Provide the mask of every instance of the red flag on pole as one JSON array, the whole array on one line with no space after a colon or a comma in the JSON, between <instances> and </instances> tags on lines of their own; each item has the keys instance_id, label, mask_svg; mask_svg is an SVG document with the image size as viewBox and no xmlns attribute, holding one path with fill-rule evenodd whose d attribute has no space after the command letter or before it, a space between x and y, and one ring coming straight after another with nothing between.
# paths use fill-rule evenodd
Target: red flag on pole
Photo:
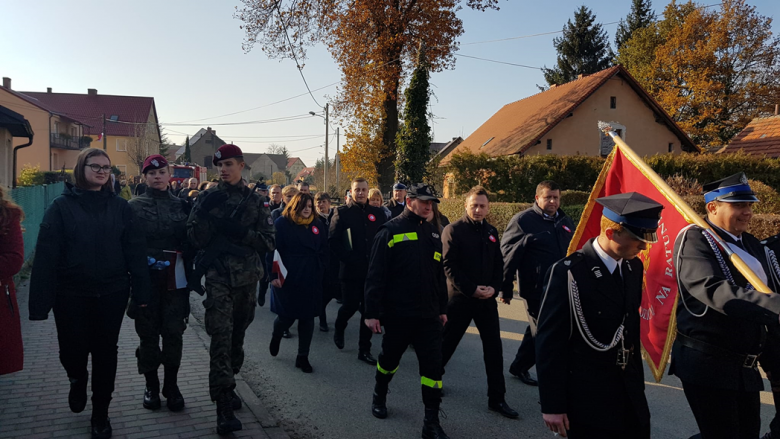
<instances>
[{"instance_id":1,"label":"red flag on pole","mask_svg":"<svg viewBox=\"0 0 780 439\"><path fill-rule=\"evenodd\" d=\"M602 206L595 202L596 198L629 192L638 192L664 205L657 233L659 241L638 255L643 263L645 272L641 305L639 311L641 318L641 339L643 352L657 382L660 382L665 370L676 331L676 310L678 293L676 268L673 259L673 251L675 240L679 232L690 223L674 201L666 197L658 188L657 183L660 177L647 167L638 167L635 162L636 154L623 154L622 147L616 144L608 158L593 189L569 248L569 253L579 250L589 239L599 236Z\"/></svg>"}]
</instances>

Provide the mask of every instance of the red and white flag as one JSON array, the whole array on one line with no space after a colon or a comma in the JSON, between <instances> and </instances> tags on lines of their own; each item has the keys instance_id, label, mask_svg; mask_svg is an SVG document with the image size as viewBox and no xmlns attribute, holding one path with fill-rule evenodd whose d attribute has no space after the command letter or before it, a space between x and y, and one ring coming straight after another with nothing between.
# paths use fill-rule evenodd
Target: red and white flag
<instances>
[{"instance_id":1,"label":"red and white flag","mask_svg":"<svg viewBox=\"0 0 780 439\"><path fill-rule=\"evenodd\" d=\"M97 141L100 141L102 138L104 134L104 133L101 132L98 136L97 139Z\"/></svg>"},{"instance_id":2,"label":"red and white flag","mask_svg":"<svg viewBox=\"0 0 780 439\"><path fill-rule=\"evenodd\" d=\"M286 277L288 272L285 266L282 261L281 257L278 251L279 250L275 250L273 259L272 272L277 274L280 284L283 286Z\"/></svg>"}]
</instances>

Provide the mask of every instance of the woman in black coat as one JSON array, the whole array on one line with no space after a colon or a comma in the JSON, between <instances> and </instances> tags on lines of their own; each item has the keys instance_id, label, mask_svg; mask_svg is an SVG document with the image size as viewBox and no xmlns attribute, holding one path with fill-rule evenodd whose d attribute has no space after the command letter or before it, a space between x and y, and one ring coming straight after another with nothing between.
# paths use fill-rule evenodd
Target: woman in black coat
<instances>
[{"instance_id":1,"label":"woman in black coat","mask_svg":"<svg viewBox=\"0 0 780 439\"><path fill-rule=\"evenodd\" d=\"M88 359L92 355L92 438L111 438L112 431L108 416L108 409L112 396L117 368L118 337L132 284L133 300L144 308L149 300L150 283L146 260L145 240L128 203L113 192L110 178L111 166L109 158L103 150L88 148L79 153L74 171L76 186L66 183L66 188L47 210L41 224L36 249L29 296L30 320L45 320L53 309L58 336L60 360L70 380L69 407L75 414L83 411L87 403Z\"/></svg>"},{"instance_id":2,"label":"woman in black coat","mask_svg":"<svg viewBox=\"0 0 780 439\"><path fill-rule=\"evenodd\" d=\"M321 309L323 278L328 259L327 230L314 211L314 200L310 194L299 193L291 200L275 223L277 245L276 249L287 272L282 281L275 261L271 274L272 284L271 311L277 314L274 324L272 338L269 349L272 356L277 355L284 330L288 330L295 320L298 320L299 343L296 367L301 368L303 372L310 373L314 370L308 360L309 351L314 329L314 318L320 314Z\"/></svg>"}]
</instances>

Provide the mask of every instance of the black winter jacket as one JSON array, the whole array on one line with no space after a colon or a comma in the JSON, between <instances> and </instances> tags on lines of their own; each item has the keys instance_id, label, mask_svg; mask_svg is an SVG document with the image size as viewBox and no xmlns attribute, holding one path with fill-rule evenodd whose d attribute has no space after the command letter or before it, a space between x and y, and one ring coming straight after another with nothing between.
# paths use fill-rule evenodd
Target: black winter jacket
<instances>
[{"instance_id":1,"label":"black winter jacket","mask_svg":"<svg viewBox=\"0 0 780 439\"><path fill-rule=\"evenodd\" d=\"M338 207L331 218L329 228L329 245L332 251L340 261L339 280L345 280L364 281L368 270L370 252L374 238L380 228L387 220L385 213L379 208L371 206L367 203L361 204L354 202Z\"/></svg>"},{"instance_id":2,"label":"black winter jacket","mask_svg":"<svg viewBox=\"0 0 780 439\"><path fill-rule=\"evenodd\" d=\"M461 294L467 297L472 297L478 285L494 287L496 298L502 284L503 268L503 261L499 243L497 229L484 220L480 224L472 220L467 216L464 217L445 227L442 235L443 253L443 265L447 280L448 293L451 298L457 294Z\"/></svg>"},{"instance_id":3,"label":"black winter jacket","mask_svg":"<svg viewBox=\"0 0 780 439\"><path fill-rule=\"evenodd\" d=\"M365 287L365 319L391 317L435 317L446 313L448 298L442 260L442 245L440 236L435 226L407 209L399 216L391 220L381 227L374 240Z\"/></svg>"},{"instance_id":4,"label":"black winter jacket","mask_svg":"<svg viewBox=\"0 0 780 439\"><path fill-rule=\"evenodd\" d=\"M108 191L85 191L66 183L66 188L61 196L57 197L46 211L41 225L36 248L36 255L31 277L29 309L31 320L45 320L53 306L57 295L95 297L128 291L132 287L133 300L139 304L148 304L151 287L146 256L146 244L144 232L127 201Z\"/></svg>"}]
</instances>

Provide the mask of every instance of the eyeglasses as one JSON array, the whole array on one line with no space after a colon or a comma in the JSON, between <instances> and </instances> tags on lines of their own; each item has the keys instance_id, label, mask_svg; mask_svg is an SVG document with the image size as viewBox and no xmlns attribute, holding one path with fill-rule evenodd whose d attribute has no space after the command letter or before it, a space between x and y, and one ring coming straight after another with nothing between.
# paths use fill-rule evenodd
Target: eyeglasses
<instances>
[{"instance_id":1,"label":"eyeglasses","mask_svg":"<svg viewBox=\"0 0 780 439\"><path fill-rule=\"evenodd\" d=\"M107 165L105 166L101 166L97 164L90 164L88 165L87 165L93 172L98 173L102 170L105 173L109 173L111 170L111 166Z\"/></svg>"}]
</instances>

